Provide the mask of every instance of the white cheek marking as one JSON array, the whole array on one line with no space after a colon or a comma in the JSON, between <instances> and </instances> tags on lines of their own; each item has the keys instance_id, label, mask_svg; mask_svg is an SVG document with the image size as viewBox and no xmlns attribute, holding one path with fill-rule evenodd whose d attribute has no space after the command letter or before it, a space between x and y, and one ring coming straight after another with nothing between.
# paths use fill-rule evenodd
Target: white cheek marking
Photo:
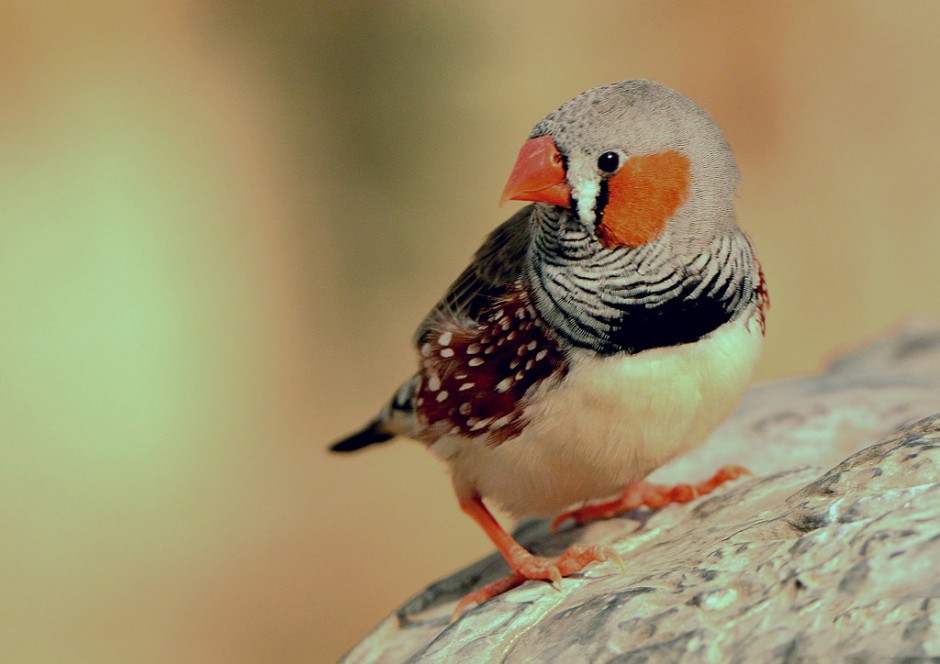
<instances>
[{"instance_id":1,"label":"white cheek marking","mask_svg":"<svg viewBox=\"0 0 940 664\"><path fill-rule=\"evenodd\" d=\"M585 157L569 160L568 180L571 185L574 196L577 200L577 211L582 222L589 226L594 224L595 219L594 206L600 191L600 183L597 175L594 171L591 160Z\"/></svg>"}]
</instances>

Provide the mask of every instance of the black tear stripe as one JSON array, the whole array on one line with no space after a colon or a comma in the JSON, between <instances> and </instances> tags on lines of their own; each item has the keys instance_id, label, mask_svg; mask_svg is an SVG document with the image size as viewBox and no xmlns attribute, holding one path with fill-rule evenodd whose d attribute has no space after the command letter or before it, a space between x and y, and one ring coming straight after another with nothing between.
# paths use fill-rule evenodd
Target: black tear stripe
<instances>
[{"instance_id":1,"label":"black tear stripe","mask_svg":"<svg viewBox=\"0 0 940 664\"><path fill-rule=\"evenodd\" d=\"M608 180L603 178L600 182L600 190L595 200L594 209L593 207L595 218L595 227L599 226L602 221L604 211L606 208L609 198L609 193Z\"/></svg>"}]
</instances>

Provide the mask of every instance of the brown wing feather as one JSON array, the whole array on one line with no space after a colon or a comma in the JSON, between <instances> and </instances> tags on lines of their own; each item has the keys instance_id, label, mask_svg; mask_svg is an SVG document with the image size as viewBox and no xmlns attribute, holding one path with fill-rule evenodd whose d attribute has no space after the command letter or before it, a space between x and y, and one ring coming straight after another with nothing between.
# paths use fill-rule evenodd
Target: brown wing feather
<instances>
[{"instance_id":1,"label":"brown wing feather","mask_svg":"<svg viewBox=\"0 0 940 664\"><path fill-rule=\"evenodd\" d=\"M414 335L414 344L419 347L428 340L435 330L440 329L442 323L456 322L462 326L472 327L480 321L481 312L490 308L503 297L522 274L524 258L530 239L529 225L534 206L530 205L521 209L491 233L476 253L472 262L449 288L440 301L425 318Z\"/></svg>"}]
</instances>

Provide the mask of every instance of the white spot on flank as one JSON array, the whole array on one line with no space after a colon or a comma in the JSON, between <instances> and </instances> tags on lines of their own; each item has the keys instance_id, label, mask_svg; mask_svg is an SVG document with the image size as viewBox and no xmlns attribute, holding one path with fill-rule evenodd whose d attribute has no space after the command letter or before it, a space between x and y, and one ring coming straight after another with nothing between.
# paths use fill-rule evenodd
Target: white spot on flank
<instances>
[{"instance_id":1,"label":"white spot on flank","mask_svg":"<svg viewBox=\"0 0 940 664\"><path fill-rule=\"evenodd\" d=\"M469 355L473 355L477 354L481 351L481 347L478 343L474 343L467 346L466 353Z\"/></svg>"},{"instance_id":2,"label":"white spot on flank","mask_svg":"<svg viewBox=\"0 0 940 664\"><path fill-rule=\"evenodd\" d=\"M426 344L423 344L420 351L422 356L427 357L430 355L431 351L430 344L428 343L424 343Z\"/></svg>"},{"instance_id":3,"label":"white spot on flank","mask_svg":"<svg viewBox=\"0 0 940 664\"><path fill-rule=\"evenodd\" d=\"M439 390L441 385L440 380L437 374L433 374L429 377L427 385L428 390L433 392Z\"/></svg>"},{"instance_id":4,"label":"white spot on flank","mask_svg":"<svg viewBox=\"0 0 940 664\"><path fill-rule=\"evenodd\" d=\"M506 392L513 384L513 377L508 377L499 382L495 387L496 391L502 393Z\"/></svg>"},{"instance_id":5,"label":"white spot on flank","mask_svg":"<svg viewBox=\"0 0 940 664\"><path fill-rule=\"evenodd\" d=\"M534 340L527 345L527 347L529 351L534 350L537 346L537 342Z\"/></svg>"},{"instance_id":6,"label":"white spot on flank","mask_svg":"<svg viewBox=\"0 0 940 664\"><path fill-rule=\"evenodd\" d=\"M459 390L460 391L465 391L471 389L475 386L475 382L468 382L460 385Z\"/></svg>"},{"instance_id":7,"label":"white spot on flank","mask_svg":"<svg viewBox=\"0 0 940 664\"><path fill-rule=\"evenodd\" d=\"M535 359L537 361L541 361L547 354L547 350L543 349L536 354Z\"/></svg>"},{"instance_id":8,"label":"white spot on flank","mask_svg":"<svg viewBox=\"0 0 940 664\"><path fill-rule=\"evenodd\" d=\"M476 357L469 360L468 363L469 366L474 367L482 365L485 361L481 358Z\"/></svg>"},{"instance_id":9,"label":"white spot on flank","mask_svg":"<svg viewBox=\"0 0 940 664\"><path fill-rule=\"evenodd\" d=\"M507 425L512 421L512 415L506 415L492 422L489 429L498 429Z\"/></svg>"},{"instance_id":10,"label":"white spot on flank","mask_svg":"<svg viewBox=\"0 0 940 664\"><path fill-rule=\"evenodd\" d=\"M516 381L521 380L524 376L524 371L519 371L515 376Z\"/></svg>"},{"instance_id":11,"label":"white spot on flank","mask_svg":"<svg viewBox=\"0 0 940 664\"><path fill-rule=\"evenodd\" d=\"M534 361L530 359L530 360L527 361L525 366L525 370L529 370L533 367L534 363Z\"/></svg>"},{"instance_id":12,"label":"white spot on flank","mask_svg":"<svg viewBox=\"0 0 940 664\"><path fill-rule=\"evenodd\" d=\"M487 346L483 353L486 355L490 355L494 353L495 351L495 347L491 346Z\"/></svg>"},{"instance_id":13,"label":"white spot on flank","mask_svg":"<svg viewBox=\"0 0 940 664\"><path fill-rule=\"evenodd\" d=\"M438 393L438 394L436 398L436 401L440 403L447 399L449 395L447 391L443 390Z\"/></svg>"},{"instance_id":14,"label":"white spot on flank","mask_svg":"<svg viewBox=\"0 0 940 664\"><path fill-rule=\"evenodd\" d=\"M492 422L492 418L488 418L481 420L473 425L470 429L472 431L476 431L483 428L488 426Z\"/></svg>"},{"instance_id":15,"label":"white spot on flank","mask_svg":"<svg viewBox=\"0 0 940 664\"><path fill-rule=\"evenodd\" d=\"M505 331L505 330L509 330L510 326L510 322L508 319L504 319L500 324L501 329Z\"/></svg>"},{"instance_id":16,"label":"white spot on flank","mask_svg":"<svg viewBox=\"0 0 940 664\"><path fill-rule=\"evenodd\" d=\"M521 362L521 360L517 358L511 361L509 367L513 370L517 368Z\"/></svg>"},{"instance_id":17,"label":"white spot on flank","mask_svg":"<svg viewBox=\"0 0 940 664\"><path fill-rule=\"evenodd\" d=\"M463 373L458 373L453 376L457 380L463 380L463 379L467 378L467 374Z\"/></svg>"},{"instance_id":18,"label":"white spot on flank","mask_svg":"<svg viewBox=\"0 0 940 664\"><path fill-rule=\"evenodd\" d=\"M450 348L443 348L440 352L440 356L445 358L449 358L454 356L454 350Z\"/></svg>"},{"instance_id":19,"label":"white spot on flank","mask_svg":"<svg viewBox=\"0 0 940 664\"><path fill-rule=\"evenodd\" d=\"M471 411L471 404L468 402L463 402L458 408L458 412L462 415L467 416Z\"/></svg>"},{"instance_id":20,"label":"white spot on flank","mask_svg":"<svg viewBox=\"0 0 940 664\"><path fill-rule=\"evenodd\" d=\"M516 336L516 332L515 331L511 331L507 336L508 341L509 340L513 340Z\"/></svg>"},{"instance_id":21,"label":"white spot on flank","mask_svg":"<svg viewBox=\"0 0 940 664\"><path fill-rule=\"evenodd\" d=\"M443 333L439 336L438 341L439 345L447 347L450 344L453 334L449 331Z\"/></svg>"}]
</instances>

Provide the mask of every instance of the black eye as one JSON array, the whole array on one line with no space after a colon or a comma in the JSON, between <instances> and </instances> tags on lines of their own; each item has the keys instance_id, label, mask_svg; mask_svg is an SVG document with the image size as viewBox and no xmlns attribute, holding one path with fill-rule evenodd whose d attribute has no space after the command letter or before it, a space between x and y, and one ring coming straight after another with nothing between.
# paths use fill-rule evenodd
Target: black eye
<instances>
[{"instance_id":1,"label":"black eye","mask_svg":"<svg viewBox=\"0 0 940 664\"><path fill-rule=\"evenodd\" d=\"M612 173L616 171L620 164L620 156L615 152L609 151L602 154L598 159L597 165L600 170L607 173Z\"/></svg>"}]
</instances>

